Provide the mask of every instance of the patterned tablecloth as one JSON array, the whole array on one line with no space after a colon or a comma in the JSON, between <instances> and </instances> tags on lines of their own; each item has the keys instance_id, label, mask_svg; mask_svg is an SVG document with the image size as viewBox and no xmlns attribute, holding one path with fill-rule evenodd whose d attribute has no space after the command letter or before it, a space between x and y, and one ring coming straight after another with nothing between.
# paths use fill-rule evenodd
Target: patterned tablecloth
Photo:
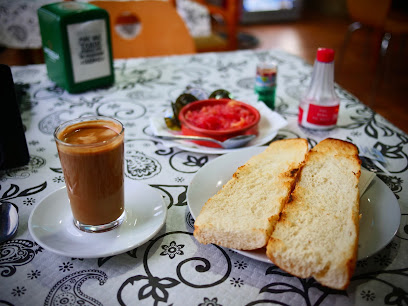
<instances>
[{"instance_id":1,"label":"patterned tablecloth","mask_svg":"<svg viewBox=\"0 0 408 306\"><path fill-rule=\"evenodd\" d=\"M49 79L44 65L12 67L14 81L26 90L21 106L22 116L31 158L28 166L0 173L0 203L10 202L18 208L20 223L17 235L11 240L0 245L0 304L11 305L117 305L256 305L261 304L298 305L407 305L408 298L408 136L341 88L335 87L341 101L338 128L328 132L313 132L300 128L297 124L298 103L301 92L309 85L312 67L299 58L277 50L264 51L251 51L159 58L144 58L115 61L116 82L113 87L72 95L54 85ZM253 89L256 63L263 60L276 62L279 66L276 111L287 119L288 125L279 131L275 139L303 137L313 146L324 138L333 137L376 148L385 156L388 175L367 160L363 160L363 166L377 172L377 176L389 187L397 199L401 209L401 222L397 234L383 250L357 263L357 268L347 291L335 291L321 286L312 279L301 279L293 277L271 264L249 258L234 251L212 245L201 245L193 237L193 220L186 201L187 187L198 170L219 156L205 153L196 153L172 147L165 147L160 141L152 139L149 118L160 115L189 84L210 92L221 87L233 93L238 100L253 96ZM104 258L85 259L60 256L48 251L36 243L28 229L28 220L31 212L46 197L65 184L52 133L56 126L66 120L82 116L95 114L115 117L124 123L126 130L125 142L126 178L148 184L164 197L168 212L165 225L158 234L141 246L122 254ZM378 234L374 230L372 240Z\"/></svg>"}]
</instances>

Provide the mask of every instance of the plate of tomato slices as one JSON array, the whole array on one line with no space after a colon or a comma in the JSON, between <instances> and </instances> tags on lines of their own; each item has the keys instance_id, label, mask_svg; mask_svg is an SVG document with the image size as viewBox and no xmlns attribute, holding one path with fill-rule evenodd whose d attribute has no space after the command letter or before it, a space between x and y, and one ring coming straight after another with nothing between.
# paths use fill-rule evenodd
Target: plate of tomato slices
<instances>
[{"instance_id":1,"label":"plate of tomato slices","mask_svg":"<svg viewBox=\"0 0 408 306\"><path fill-rule=\"evenodd\" d=\"M212 138L222 142L230 138L242 135L258 135L258 125L261 117L259 111L254 107L246 103L230 99L207 99L193 102L182 108L179 114L179 118L182 135L206 137ZM213 142L199 141L194 141L195 143L203 146L216 147L221 146Z\"/></svg>"},{"instance_id":2,"label":"plate of tomato slices","mask_svg":"<svg viewBox=\"0 0 408 306\"><path fill-rule=\"evenodd\" d=\"M241 134L249 134L254 133L258 136L241 148L227 149L205 146L189 141L182 140L166 141L162 140L164 145L170 147L177 147L184 150L192 152L212 154L222 154L239 150L243 148L261 146L274 139L280 129L286 126L287 122L281 115L267 107L263 102L249 103L241 103L232 99L232 102L225 102L226 106L229 103L237 104L232 112L227 106L216 107L212 107L208 109L196 108L194 106L183 108L180 115L182 131L176 131L171 130L166 126L165 119L158 117L154 117L150 119L150 125L154 135L159 136L166 136L178 134L204 136L215 138L222 141L228 138ZM214 127L210 133L207 127L212 125ZM195 124L188 123L188 120L194 120ZM222 122L226 117L230 123ZM183 117L190 117L183 122ZM222 112L225 116L219 116ZM243 104L248 105L241 108ZM192 109L196 113L191 113ZM185 114L190 111L189 115Z\"/></svg>"}]
</instances>

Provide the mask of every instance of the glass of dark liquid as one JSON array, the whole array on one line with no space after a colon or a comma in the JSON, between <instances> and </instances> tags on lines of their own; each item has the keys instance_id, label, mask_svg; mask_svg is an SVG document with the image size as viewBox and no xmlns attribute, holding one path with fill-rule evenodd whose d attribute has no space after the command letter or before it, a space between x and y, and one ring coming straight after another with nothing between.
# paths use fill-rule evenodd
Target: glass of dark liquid
<instances>
[{"instance_id":1,"label":"glass of dark liquid","mask_svg":"<svg viewBox=\"0 0 408 306\"><path fill-rule=\"evenodd\" d=\"M79 229L86 232L102 232L110 230L120 225L125 218L124 199L124 128L122 123L112 118L97 116L84 117L65 122L55 129L54 135L63 171L75 226Z\"/></svg>"}]
</instances>

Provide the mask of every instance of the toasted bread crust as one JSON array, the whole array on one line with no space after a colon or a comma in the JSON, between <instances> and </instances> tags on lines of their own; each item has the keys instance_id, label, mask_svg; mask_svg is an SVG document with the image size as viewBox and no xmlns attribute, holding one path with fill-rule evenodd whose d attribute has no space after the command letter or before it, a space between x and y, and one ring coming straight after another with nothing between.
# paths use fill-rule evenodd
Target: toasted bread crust
<instances>
[{"instance_id":1,"label":"toasted bread crust","mask_svg":"<svg viewBox=\"0 0 408 306\"><path fill-rule=\"evenodd\" d=\"M283 209L278 222L267 244L267 256L278 266L287 272L302 278L313 277L322 284L335 289L345 289L348 285L355 268L357 255L359 207L358 181L361 173L360 168L361 162L358 156L358 150L353 144L343 141L329 138L324 140L314 147L306 156L305 163L298 176L298 181L290 199Z\"/></svg>"},{"instance_id":2,"label":"toasted bread crust","mask_svg":"<svg viewBox=\"0 0 408 306\"><path fill-rule=\"evenodd\" d=\"M282 209L288 198L293 188L298 171L302 165L309 146L305 139L286 139L273 142L260 154L253 157L233 174L232 178L218 192L206 202L195 222L194 235L199 242L204 244L213 243L226 247L245 250L257 249L266 246L270 235Z\"/></svg>"}]
</instances>

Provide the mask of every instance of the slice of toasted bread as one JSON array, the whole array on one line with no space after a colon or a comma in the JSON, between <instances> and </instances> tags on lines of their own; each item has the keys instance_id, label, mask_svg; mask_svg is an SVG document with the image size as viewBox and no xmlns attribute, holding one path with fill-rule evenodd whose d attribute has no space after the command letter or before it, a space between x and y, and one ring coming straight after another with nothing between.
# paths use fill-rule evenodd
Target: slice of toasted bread
<instances>
[{"instance_id":1,"label":"slice of toasted bread","mask_svg":"<svg viewBox=\"0 0 408 306\"><path fill-rule=\"evenodd\" d=\"M204 244L214 243L220 246L244 250L256 249L266 246L268 239L281 211L291 192L299 169L304 161L305 156L308 150L308 145L306 139L287 139L273 142L261 153L253 157L236 171L231 179L218 192L206 202L195 222L194 235L198 241Z\"/></svg>"},{"instance_id":2,"label":"slice of toasted bread","mask_svg":"<svg viewBox=\"0 0 408 306\"><path fill-rule=\"evenodd\" d=\"M277 266L293 275L304 278L313 276L317 281L326 286L336 289L345 289L348 285L355 268L358 241L359 199L358 183L360 175L361 163L358 156L358 150L353 144L343 141L329 138L322 141L318 144L307 154L305 164L299 174L298 181L289 201L284 208L267 245L267 255Z\"/></svg>"}]
</instances>

